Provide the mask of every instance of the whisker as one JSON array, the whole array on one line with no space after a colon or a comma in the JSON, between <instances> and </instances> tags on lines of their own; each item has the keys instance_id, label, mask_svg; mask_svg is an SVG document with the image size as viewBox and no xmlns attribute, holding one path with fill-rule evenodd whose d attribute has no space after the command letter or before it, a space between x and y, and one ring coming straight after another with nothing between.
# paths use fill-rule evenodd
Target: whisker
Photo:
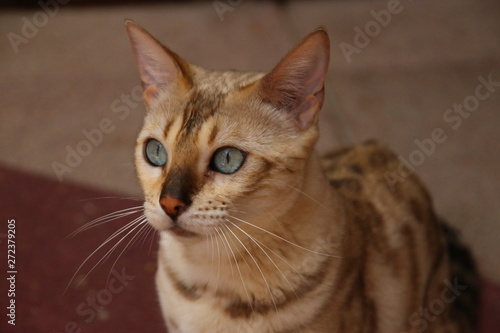
<instances>
[{"instance_id":1,"label":"whisker","mask_svg":"<svg viewBox=\"0 0 500 333\"><path fill-rule=\"evenodd\" d=\"M151 232L154 228L148 223L145 225L150 227L145 229L147 230L142 234L142 237L137 241L141 241L141 248L143 248L145 243L146 243L147 239Z\"/></svg>"},{"instance_id":2,"label":"whisker","mask_svg":"<svg viewBox=\"0 0 500 333\"><path fill-rule=\"evenodd\" d=\"M294 267L285 259L277 253L271 249L265 244L261 241L257 239L255 239L255 240L275 255L280 259L287 265L299 276L309 285L310 285L309 281L304 277L302 273L301 273Z\"/></svg>"},{"instance_id":3,"label":"whisker","mask_svg":"<svg viewBox=\"0 0 500 333\"><path fill-rule=\"evenodd\" d=\"M242 285L246 295L252 311L253 311L253 306L252 301L249 294L248 290L247 290L245 281L242 274L237 260L234 252L225 233L221 231L227 243L232 255L242 283ZM227 228L228 228L228 226L224 224L223 226Z\"/></svg>"},{"instance_id":4,"label":"whisker","mask_svg":"<svg viewBox=\"0 0 500 333\"><path fill-rule=\"evenodd\" d=\"M125 229L130 229L134 224L139 223L144 217L144 215L142 215L127 223L127 224L116 231L103 242L96 250L96 252L100 248L108 243L113 239L119 235L119 234L124 232L127 230Z\"/></svg>"},{"instance_id":5,"label":"whisker","mask_svg":"<svg viewBox=\"0 0 500 333\"><path fill-rule=\"evenodd\" d=\"M210 282L211 280L213 275L214 267L214 256L215 250L213 236L214 235L210 234L211 244L211 252L210 250L211 256L211 265L210 276Z\"/></svg>"},{"instance_id":6,"label":"whisker","mask_svg":"<svg viewBox=\"0 0 500 333\"><path fill-rule=\"evenodd\" d=\"M289 236L288 230L285 228L284 224L273 215L272 212L269 211L269 209L266 209L266 213L279 227L281 231L284 236Z\"/></svg>"},{"instance_id":7,"label":"whisker","mask_svg":"<svg viewBox=\"0 0 500 333\"><path fill-rule=\"evenodd\" d=\"M217 238L215 238L215 242L217 249L218 258L217 275L215 290L216 293L218 289L219 280L220 276L221 262L220 251L219 244Z\"/></svg>"},{"instance_id":8,"label":"whisker","mask_svg":"<svg viewBox=\"0 0 500 333\"><path fill-rule=\"evenodd\" d=\"M134 220L129 222L116 231L111 235L87 257L87 258L80 266L77 271L89 260L91 256L95 254L98 250L104 246L111 240L117 236L121 233L132 227L138 218Z\"/></svg>"},{"instance_id":9,"label":"whisker","mask_svg":"<svg viewBox=\"0 0 500 333\"><path fill-rule=\"evenodd\" d=\"M232 276L234 279L234 272L232 262L229 253L229 251L225 242L221 235L222 231L218 228L220 227L215 227L215 229L217 233L222 241L222 243L225 249L227 255L228 261L230 265Z\"/></svg>"},{"instance_id":10,"label":"whisker","mask_svg":"<svg viewBox=\"0 0 500 333\"><path fill-rule=\"evenodd\" d=\"M311 200L320 206L325 209L329 209L326 206L313 197L299 189L289 184L284 184L287 186L298 192Z\"/></svg>"},{"instance_id":11,"label":"whisker","mask_svg":"<svg viewBox=\"0 0 500 333\"><path fill-rule=\"evenodd\" d=\"M122 200L139 201L143 202L143 199L138 197L126 197L108 196L104 196L102 197L97 197L79 200L81 202L88 202L96 200L102 200L117 199Z\"/></svg>"},{"instance_id":12,"label":"whisker","mask_svg":"<svg viewBox=\"0 0 500 333\"><path fill-rule=\"evenodd\" d=\"M141 248L142 248L146 240L147 234L148 236L151 231L152 227L148 222L147 224L147 219L145 218L144 222L143 220L144 226L139 232L139 233L141 236L137 238L136 243L141 242ZM135 243L131 244L134 245Z\"/></svg>"},{"instance_id":13,"label":"whisker","mask_svg":"<svg viewBox=\"0 0 500 333\"><path fill-rule=\"evenodd\" d=\"M254 257L243 243L237 236L230 228L227 228L236 239L242 246L253 261L257 267L266 285L276 311L277 313L277 306L272 291L268 282L262 270ZM227 222L232 224L234 227L234 224L230 221L226 219Z\"/></svg>"},{"instance_id":14,"label":"whisker","mask_svg":"<svg viewBox=\"0 0 500 333\"><path fill-rule=\"evenodd\" d=\"M250 265L246 259L245 256L243 256L240 250L237 245L236 245L232 239L230 237L231 243L235 248L238 253L238 255L242 258L249 270L252 275L252 276L254 280L258 278L257 277L252 269ZM225 224L224 226L227 230L229 227L229 226Z\"/></svg>"},{"instance_id":15,"label":"whisker","mask_svg":"<svg viewBox=\"0 0 500 333\"><path fill-rule=\"evenodd\" d=\"M74 237L81 232L100 225L110 222L117 219L137 213L143 211L143 206L135 206L137 207L132 207L113 212L93 220L85 224L76 230L69 234L66 238Z\"/></svg>"},{"instance_id":16,"label":"whisker","mask_svg":"<svg viewBox=\"0 0 500 333\"><path fill-rule=\"evenodd\" d=\"M235 209L227 209L228 212L233 212L237 213L248 214L248 212Z\"/></svg>"},{"instance_id":17,"label":"whisker","mask_svg":"<svg viewBox=\"0 0 500 333\"><path fill-rule=\"evenodd\" d=\"M151 227L150 232L147 236L151 238L149 249L148 252L148 257L151 253L151 251L154 244L155 239L155 235L157 240L158 240L158 236L157 232L155 228Z\"/></svg>"},{"instance_id":18,"label":"whisker","mask_svg":"<svg viewBox=\"0 0 500 333\"><path fill-rule=\"evenodd\" d=\"M340 256L336 256L325 253L320 252L309 249L306 248L292 242L282 237L251 223L231 215L227 215L230 217L236 220L253 227L269 234L296 247L315 254L320 255L336 258L344 258Z\"/></svg>"},{"instance_id":19,"label":"whisker","mask_svg":"<svg viewBox=\"0 0 500 333\"><path fill-rule=\"evenodd\" d=\"M256 239L246 232L241 228L235 224L231 222L230 222L233 226L239 230L252 240L271 262L285 280L296 296L298 300L298 298L299 298L295 291L295 289L290 282L286 276L271 257L269 255L259 244L256 240L254 240Z\"/></svg>"},{"instance_id":20,"label":"whisker","mask_svg":"<svg viewBox=\"0 0 500 333\"><path fill-rule=\"evenodd\" d=\"M82 278L77 286L90 275L91 272L102 262L103 262L109 258L114 251L126 238L129 235L133 232L140 226L144 223L144 220L143 220L139 222L135 221L134 224L137 224L129 231L114 245L113 245L111 249L107 251L107 252L92 268L86 275ZM109 277L108 275L108 279L109 281Z\"/></svg>"},{"instance_id":21,"label":"whisker","mask_svg":"<svg viewBox=\"0 0 500 333\"><path fill-rule=\"evenodd\" d=\"M146 222L146 218L143 218L138 224L136 227L142 226L136 234L132 237L119 254L116 259L113 263L110 270L107 281L108 283L111 276L112 271L118 261L123 254L135 240L149 224L147 223Z\"/></svg>"},{"instance_id":22,"label":"whisker","mask_svg":"<svg viewBox=\"0 0 500 333\"><path fill-rule=\"evenodd\" d=\"M70 285L76 276L82 268L90 259L97 252L112 240L120 234L125 232L129 229L133 227L143 216L141 216L129 222L111 235L88 256L77 269L71 278L68 284L65 289L64 294L67 291ZM100 260L84 278L80 280L77 286L79 286L82 282L90 273L106 256Z\"/></svg>"}]
</instances>

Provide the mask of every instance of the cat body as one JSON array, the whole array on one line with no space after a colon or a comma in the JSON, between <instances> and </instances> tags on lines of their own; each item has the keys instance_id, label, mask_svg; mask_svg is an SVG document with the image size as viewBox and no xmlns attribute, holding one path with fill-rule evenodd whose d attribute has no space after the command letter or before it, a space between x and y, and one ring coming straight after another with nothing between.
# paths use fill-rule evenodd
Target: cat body
<instances>
[{"instance_id":1,"label":"cat body","mask_svg":"<svg viewBox=\"0 0 500 333\"><path fill-rule=\"evenodd\" d=\"M328 37L323 30L312 32L269 73L214 72L190 65L131 21L127 21L127 29L139 67L148 112L137 142L136 165L145 196L145 213L149 222L161 233L156 282L162 311L170 333L256 332L260 333L451 332L472 332L467 306L457 309L458 298L466 299L463 286L453 279L445 234L433 211L430 197L419 180L408 172L404 181L390 185L385 175L405 169L388 149L373 141L337 151L320 158L313 150L318 137L317 116L323 103L325 78L329 59Z\"/></svg>"}]
</instances>

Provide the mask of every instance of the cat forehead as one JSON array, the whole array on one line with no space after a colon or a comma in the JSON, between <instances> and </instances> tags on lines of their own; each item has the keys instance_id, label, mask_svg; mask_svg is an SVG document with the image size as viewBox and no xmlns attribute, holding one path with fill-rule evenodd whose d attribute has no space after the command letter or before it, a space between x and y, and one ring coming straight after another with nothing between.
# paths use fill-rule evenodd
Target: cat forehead
<instances>
[{"instance_id":1,"label":"cat forehead","mask_svg":"<svg viewBox=\"0 0 500 333\"><path fill-rule=\"evenodd\" d=\"M233 91L241 89L254 83L264 75L263 73L249 72L226 71L222 72L216 71L208 71L192 65L193 74L192 76L194 88L206 95L215 94L227 94Z\"/></svg>"},{"instance_id":2,"label":"cat forehead","mask_svg":"<svg viewBox=\"0 0 500 333\"><path fill-rule=\"evenodd\" d=\"M184 101L173 105L168 102L152 110L153 116L148 118L153 129L159 125L164 126L163 131L167 133L174 129L178 134L176 136L177 140L182 141L190 137L195 137L203 125L208 121L222 109L221 107L231 93L236 93L246 87L253 84L265 74L259 73L235 72L223 72L207 71L197 67L193 68L192 83L191 89L176 97ZM159 123L157 121L159 114L164 120ZM177 123L178 127L173 125Z\"/></svg>"}]
</instances>

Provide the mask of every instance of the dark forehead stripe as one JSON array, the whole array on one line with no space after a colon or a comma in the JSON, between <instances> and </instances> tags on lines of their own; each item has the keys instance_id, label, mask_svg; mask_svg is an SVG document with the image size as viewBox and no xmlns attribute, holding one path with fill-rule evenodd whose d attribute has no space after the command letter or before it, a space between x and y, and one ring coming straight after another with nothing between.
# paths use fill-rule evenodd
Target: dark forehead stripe
<instances>
[{"instance_id":1,"label":"dark forehead stripe","mask_svg":"<svg viewBox=\"0 0 500 333\"><path fill-rule=\"evenodd\" d=\"M211 134L210 134L208 143L211 144L213 143L219 131L217 124L214 124L213 128L212 126Z\"/></svg>"},{"instance_id":2,"label":"dark forehead stripe","mask_svg":"<svg viewBox=\"0 0 500 333\"><path fill-rule=\"evenodd\" d=\"M225 95L217 93L211 94L195 90L192 95L184 110L182 127L180 133L182 137L186 137L190 135L195 135L199 130L204 122L214 115L220 106L225 97Z\"/></svg>"},{"instance_id":3,"label":"dark forehead stripe","mask_svg":"<svg viewBox=\"0 0 500 333\"><path fill-rule=\"evenodd\" d=\"M164 137L166 138L171 127L174 121L171 121L165 126L164 131Z\"/></svg>"}]
</instances>

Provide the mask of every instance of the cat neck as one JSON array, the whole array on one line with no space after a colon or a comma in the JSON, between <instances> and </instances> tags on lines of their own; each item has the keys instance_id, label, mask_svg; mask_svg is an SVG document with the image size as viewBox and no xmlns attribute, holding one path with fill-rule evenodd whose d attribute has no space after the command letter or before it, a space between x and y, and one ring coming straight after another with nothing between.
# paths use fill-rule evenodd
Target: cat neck
<instances>
[{"instance_id":1,"label":"cat neck","mask_svg":"<svg viewBox=\"0 0 500 333\"><path fill-rule=\"evenodd\" d=\"M337 211L337 207L334 193L332 191L328 181L325 177L322 170L319 159L316 153L313 153L305 165L301 181L295 186L290 185L290 191L292 196L287 199L283 207L278 207L275 216L279 214L279 220L291 228L296 227L300 229L305 224L296 222L298 221L308 222L309 228L313 226L320 227L325 224L330 224L331 218L335 216Z\"/></svg>"},{"instance_id":2,"label":"cat neck","mask_svg":"<svg viewBox=\"0 0 500 333\"><path fill-rule=\"evenodd\" d=\"M334 192L324 174L317 154L313 153L307 163L303 177L303 180L300 187L293 189L296 193L295 200L291 201L289 209L284 212L279 219L281 226L275 231L283 235L283 230L294 239L296 244L311 250L318 249L319 244L337 244L344 228L344 219L338 196ZM304 252L301 248L295 247L289 244L288 249L293 250L294 255L306 257L310 252ZM323 249L319 252L335 252L335 249Z\"/></svg>"}]
</instances>

